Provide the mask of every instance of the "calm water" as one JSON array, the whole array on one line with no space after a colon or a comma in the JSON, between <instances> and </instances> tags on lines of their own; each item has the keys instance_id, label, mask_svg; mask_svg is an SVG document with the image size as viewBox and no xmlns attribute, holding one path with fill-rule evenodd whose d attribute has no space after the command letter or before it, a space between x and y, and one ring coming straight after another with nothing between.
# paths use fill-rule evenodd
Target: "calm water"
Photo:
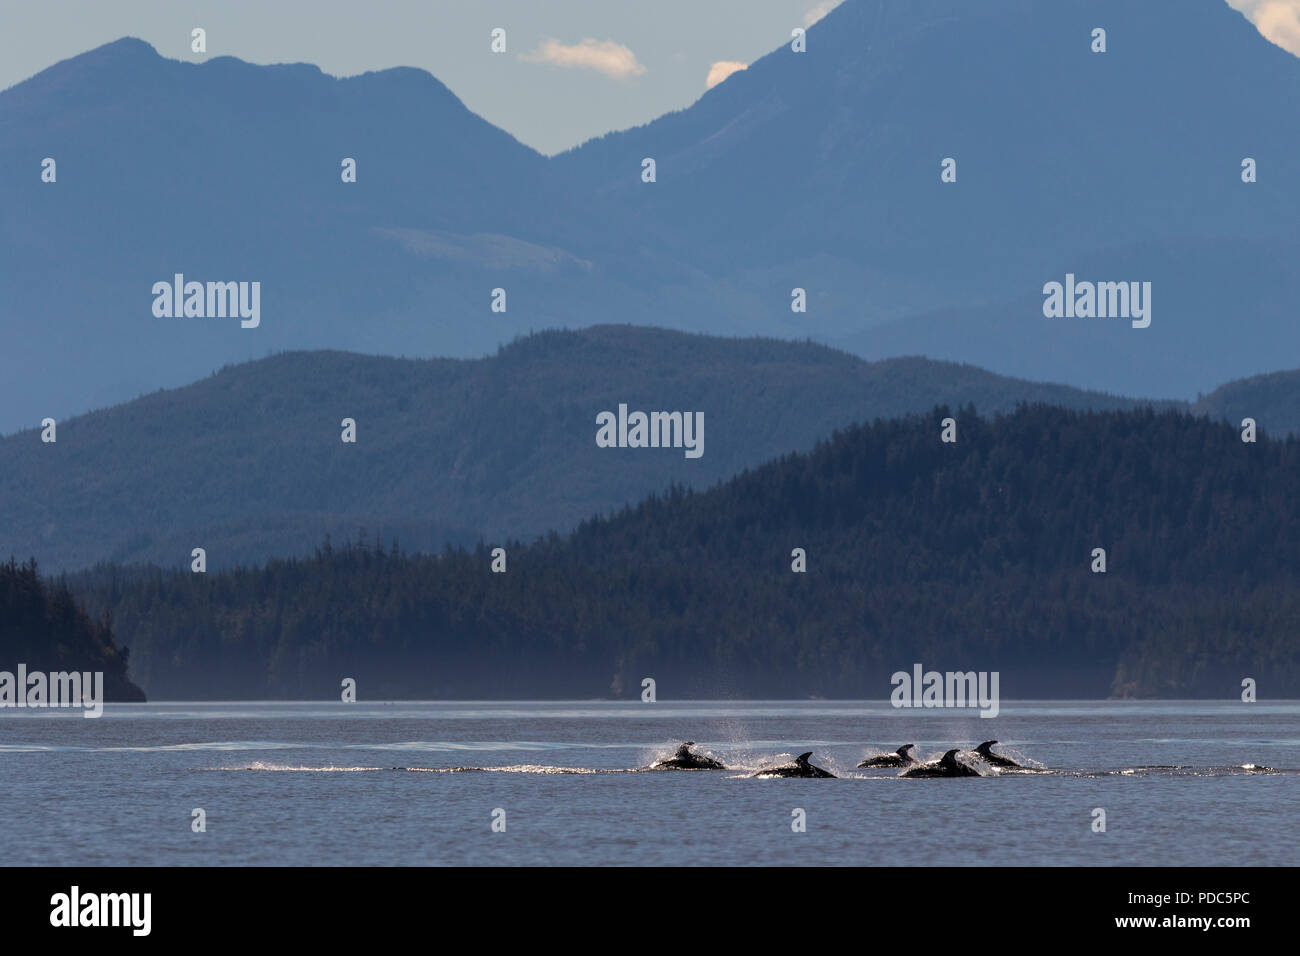
<instances>
[{"instance_id":1,"label":"calm water","mask_svg":"<svg viewBox=\"0 0 1300 956\"><path fill-rule=\"evenodd\" d=\"M262 703L110 705L99 721L70 712L0 711L0 858L7 864L320 864L1019 864L1296 865L1300 858L1300 702L1004 703L997 719L979 719L973 712L892 710L887 703L834 702L658 703L397 703L383 704ZM900 779L895 772L854 770L862 756L912 741L924 756L987 739L1053 772L1004 774L974 779ZM750 779L737 771L561 773L557 770L622 771L644 766L681 739L693 739L730 766L753 769L779 754L814 750L813 762L843 776L836 780ZM191 833L191 810L206 810L207 833ZM1092 811L1106 810L1107 833L1091 833ZM791 832L792 809L806 811L807 833ZM493 809L506 810L506 833L491 832ZM450 768L502 768L494 771L424 772ZM1279 772L1243 770L1250 763Z\"/></svg>"}]
</instances>

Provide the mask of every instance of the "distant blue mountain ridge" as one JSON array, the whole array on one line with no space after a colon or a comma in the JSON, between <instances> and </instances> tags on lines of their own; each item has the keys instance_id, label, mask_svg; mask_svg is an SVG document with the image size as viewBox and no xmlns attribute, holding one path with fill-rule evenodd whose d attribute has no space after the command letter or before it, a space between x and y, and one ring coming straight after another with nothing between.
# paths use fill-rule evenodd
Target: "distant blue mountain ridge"
<instances>
[{"instance_id":1,"label":"distant blue mountain ridge","mask_svg":"<svg viewBox=\"0 0 1300 956\"><path fill-rule=\"evenodd\" d=\"M814 339L871 359L911 355L972 363L1004 375L1138 397L1192 398L1225 382L1300 365L1300 275L1294 267L1300 248L1300 60L1269 43L1222 0L981 0L848 0L809 30L805 54L782 45L682 110L547 159L472 113L428 73L404 67L337 80L308 65L256 66L225 56L197 64L163 59L142 40L124 39L55 65L0 95L0 434L195 381L218 367L284 350L336 349L379 355L479 357L527 330L623 323L721 335ZM1151 326L1138 329L1124 319L1044 317L1042 286L1070 275L1087 282L1151 282ZM152 287L179 274L191 282L260 281L261 324L244 330L236 319L156 317ZM342 158L357 159L357 183L340 182ZM40 181L42 158L57 160L57 182ZM642 158L656 159L657 182L641 182ZM1107 52L1091 52L1092 30L1106 29ZM943 159L955 159L957 182L940 182ZM1255 159L1259 181L1243 183L1241 162ZM807 312L791 311L792 289L806 290ZM506 311L492 312L493 289L506 290Z\"/></svg>"}]
</instances>

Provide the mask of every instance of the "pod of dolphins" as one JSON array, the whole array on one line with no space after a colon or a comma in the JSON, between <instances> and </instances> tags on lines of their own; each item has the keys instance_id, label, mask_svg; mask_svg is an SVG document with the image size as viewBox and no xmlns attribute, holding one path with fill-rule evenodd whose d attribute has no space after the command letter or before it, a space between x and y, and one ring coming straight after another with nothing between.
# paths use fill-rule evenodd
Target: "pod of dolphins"
<instances>
[{"instance_id":1,"label":"pod of dolphins","mask_svg":"<svg viewBox=\"0 0 1300 956\"><path fill-rule=\"evenodd\" d=\"M858 764L858 768L906 768L901 775L906 778L982 776L979 770L969 764L958 760L959 748L950 749L937 761L922 763L911 755L914 745L909 743L899 747L895 752L867 758ZM724 764L709 756L692 751L695 741L682 742L672 755L655 761L646 770L706 770L727 769ZM812 751L798 755L791 763L760 768L749 776L755 777L834 778L834 774L811 763ZM990 749L999 741L990 739L977 746L973 752L977 758L992 766L1018 768L1024 766L1009 758L995 753Z\"/></svg>"}]
</instances>

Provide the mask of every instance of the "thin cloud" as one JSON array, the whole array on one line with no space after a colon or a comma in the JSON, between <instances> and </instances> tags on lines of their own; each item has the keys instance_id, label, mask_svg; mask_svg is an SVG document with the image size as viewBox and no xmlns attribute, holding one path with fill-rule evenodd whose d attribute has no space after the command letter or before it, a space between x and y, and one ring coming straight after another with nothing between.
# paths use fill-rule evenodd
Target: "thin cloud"
<instances>
[{"instance_id":1,"label":"thin cloud","mask_svg":"<svg viewBox=\"0 0 1300 956\"><path fill-rule=\"evenodd\" d=\"M1300 0L1227 0L1230 6L1244 14L1267 40L1300 57Z\"/></svg>"},{"instance_id":2,"label":"thin cloud","mask_svg":"<svg viewBox=\"0 0 1300 956\"><path fill-rule=\"evenodd\" d=\"M746 63L735 61L718 61L713 63L709 70L707 78L707 89L711 89L721 83L734 73L748 68Z\"/></svg>"},{"instance_id":3,"label":"thin cloud","mask_svg":"<svg viewBox=\"0 0 1300 956\"><path fill-rule=\"evenodd\" d=\"M804 14L804 27L810 27L825 16L841 2L841 0L817 0L819 1Z\"/></svg>"},{"instance_id":4,"label":"thin cloud","mask_svg":"<svg viewBox=\"0 0 1300 956\"><path fill-rule=\"evenodd\" d=\"M593 38L585 38L578 44L564 44L554 38L547 38L533 52L519 56L523 61L563 67L591 69L618 80L624 80L644 74L646 70L629 47L609 40L599 41Z\"/></svg>"}]
</instances>

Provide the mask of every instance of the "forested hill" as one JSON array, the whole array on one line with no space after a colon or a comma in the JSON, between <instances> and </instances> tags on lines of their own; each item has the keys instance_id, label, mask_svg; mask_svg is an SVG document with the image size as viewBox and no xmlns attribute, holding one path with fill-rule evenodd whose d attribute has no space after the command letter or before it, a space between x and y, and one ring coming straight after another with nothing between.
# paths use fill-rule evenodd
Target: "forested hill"
<instances>
[{"instance_id":1,"label":"forested hill","mask_svg":"<svg viewBox=\"0 0 1300 956\"><path fill-rule=\"evenodd\" d=\"M382 358L334 352L288 353L232 367L199 382L58 423L57 443L44 444L38 429L0 438L0 555L35 556L45 569L77 571L101 561L186 566L193 547L205 547L209 570L309 554L328 535L347 536L364 526L422 552L475 542L479 535L528 539L554 530L565 533L589 516L631 504L676 482L701 490L785 453L810 449L817 440L854 422L926 411L940 403L972 402L985 411L1009 411L1022 401L1095 409L1132 408L1137 400L996 376L972 367L915 358L870 362L819 345L760 339L728 339L625 326L604 326L576 332L546 332L522 338L484 360ZM596 447L596 414L625 402L633 409L697 410L706 417L705 454L613 452ZM356 444L340 441L343 418L356 422Z\"/></svg>"},{"instance_id":2,"label":"forested hill","mask_svg":"<svg viewBox=\"0 0 1300 956\"><path fill-rule=\"evenodd\" d=\"M1180 413L1143 410L1091 414L1035 405L989 421L960 410L955 445L940 442L940 423L949 410L852 427L806 454L787 456L702 493L678 489L559 536L524 545L489 540L476 550L408 557L374 543L322 549L312 558L217 574L102 567L73 579L91 608L110 611L132 653L133 674L154 697L336 697L342 678L356 677L362 697L518 698L636 696L643 677L655 677L660 697L740 696L886 698L890 674L919 662L929 670L1000 670L1002 697L1239 696L1242 678L1255 678L1262 697L1300 696L1296 635L1300 620L1300 440L1244 442L1236 428ZM506 546L506 573L492 573L490 548ZM790 570L795 547L807 550L807 573ZM1094 548L1105 548L1107 572L1092 572Z\"/></svg>"},{"instance_id":3,"label":"forested hill","mask_svg":"<svg viewBox=\"0 0 1300 956\"><path fill-rule=\"evenodd\" d=\"M1229 382L1200 398L1189 408L1193 413L1234 422L1250 417L1276 434L1292 433L1300 435L1300 370L1290 370Z\"/></svg>"},{"instance_id":4,"label":"forested hill","mask_svg":"<svg viewBox=\"0 0 1300 956\"><path fill-rule=\"evenodd\" d=\"M0 565L0 670L15 675L19 665L26 665L27 672L103 672L104 699L108 701L143 701L145 695L127 679L127 653L115 643L110 627L106 622L92 620L75 601L65 585L51 586L41 579L34 564L19 565L12 560ZM19 694L25 694L27 688L17 687Z\"/></svg>"}]
</instances>

